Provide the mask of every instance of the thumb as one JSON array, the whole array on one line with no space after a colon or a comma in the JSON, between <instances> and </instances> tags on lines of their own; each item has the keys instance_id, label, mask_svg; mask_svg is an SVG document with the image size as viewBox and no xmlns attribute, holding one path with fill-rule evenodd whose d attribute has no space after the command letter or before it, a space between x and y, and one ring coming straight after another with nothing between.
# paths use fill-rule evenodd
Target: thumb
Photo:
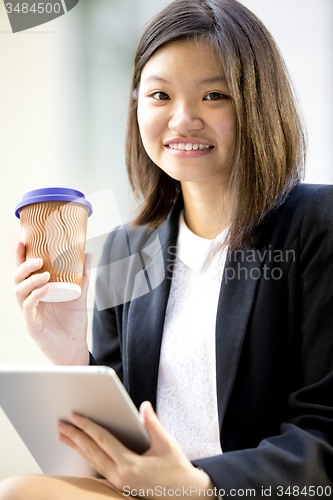
<instances>
[{"instance_id":1,"label":"thumb","mask_svg":"<svg viewBox=\"0 0 333 500\"><path fill-rule=\"evenodd\" d=\"M89 253L91 252L85 254L84 265L84 276L86 276L87 274L88 278L89 278L91 270L93 258L93 253Z\"/></svg>"},{"instance_id":2,"label":"thumb","mask_svg":"<svg viewBox=\"0 0 333 500\"><path fill-rule=\"evenodd\" d=\"M93 255L92 253L86 253L85 255L84 264L84 268L82 286L82 296L86 299L89 283L90 274L92 265Z\"/></svg>"},{"instance_id":3,"label":"thumb","mask_svg":"<svg viewBox=\"0 0 333 500\"><path fill-rule=\"evenodd\" d=\"M143 418L144 424L152 440L157 438L161 439L169 439L169 435L162 425L157 416L150 402L145 400L140 406L140 413Z\"/></svg>"}]
</instances>

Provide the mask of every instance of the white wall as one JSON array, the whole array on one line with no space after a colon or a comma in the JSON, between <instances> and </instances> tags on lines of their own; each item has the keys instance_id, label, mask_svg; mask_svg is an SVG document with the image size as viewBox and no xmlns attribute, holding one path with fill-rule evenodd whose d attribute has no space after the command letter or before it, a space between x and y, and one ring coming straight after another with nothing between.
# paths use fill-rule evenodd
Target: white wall
<instances>
[{"instance_id":1,"label":"white wall","mask_svg":"<svg viewBox=\"0 0 333 500\"><path fill-rule=\"evenodd\" d=\"M13 248L20 235L19 221L14 217L14 207L24 193L33 188L55 185L73 187L83 191L92 200L98 199L96 192L112 188L118 212L114 207L102 225L104 229L98 229L98 217L88 221L92 232L104 232L121 219L125 222L133 205L125 173L123 148L126 119L126 104L134 45L145 22L168 1L144 0L81 0L77 7L65 16L35 29L13 35L3 5L0 1L0 174L1 186L0 207L2 218L0 271L1 275L0 312L2 321L0 332L0 364L49 364L48 360L41 354L24 330L19 310L14 300L11 274L15 266ZM332 118L333 82L332 31L333 3L329 0L303 0L243 0L243 4L253 10L271 30L286 60L303 108L309 135L309 156L307 182L333 183L333 170L331 164L333 127ZM15 474L37 472L39 469L0 410L0 478ZM92 294L89 306L91 321Z\"/></svg>"},{"instance_id":2,"label":"white wall","mask_svg":"<svg viewBox=\"0 0 333 500\"><path fill-rule=\"evenodd\" d=\"M283 55L300 101L307 127L309 140L306 182L321 183L333 183L333 165L332 161L333 153L333 95L332 91L333 77L333 0L319 0L315 2L311 0L242 0L243 4L251 10L263 21L274 37Z\"/></svg>"}]
</instances>

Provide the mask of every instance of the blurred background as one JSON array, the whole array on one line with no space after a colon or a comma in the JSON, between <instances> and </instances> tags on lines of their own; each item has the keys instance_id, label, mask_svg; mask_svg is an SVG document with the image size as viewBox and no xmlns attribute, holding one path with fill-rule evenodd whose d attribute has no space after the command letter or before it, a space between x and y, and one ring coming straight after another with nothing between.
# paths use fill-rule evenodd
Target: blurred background
<instances>
[{"instance_id":1,"label":"blurred background","mask_svg":"<svg viewBox=\"0 0 333 500\"><path fill-rule=\"evenodd\" d=\"M41 187L54 186L70 187L81 190L92 203L96 211L88 223L88 239L109 232L114 226L127 221L135 207L125 172L124 151L124 140L127 112L127 99L135 47L146 23L153 15L170 2L161 0L81 0L77 6L64 16L41 26L15 34L12 34L4 3L0 0L0 126L1 218L3 226L0 249L1 291L0 365L13 364L51 364L25 333L19 309L15 302L11 274L15 268L14 247L20 236L20 222L14 215L14 208L25 192ZM332 158L333 154L333 0L291 0L241 0L243 4L255 12L269 29L280 47L299 97L308 131L309 149L306 182L333 184ZM17 474L41 472L0 408L0 479ZM89 294L89 341L91 344L91 323L94 280L92 276ZM98 261L101 248L94 248L94 266Z\"/></svg>"}]
</instances>

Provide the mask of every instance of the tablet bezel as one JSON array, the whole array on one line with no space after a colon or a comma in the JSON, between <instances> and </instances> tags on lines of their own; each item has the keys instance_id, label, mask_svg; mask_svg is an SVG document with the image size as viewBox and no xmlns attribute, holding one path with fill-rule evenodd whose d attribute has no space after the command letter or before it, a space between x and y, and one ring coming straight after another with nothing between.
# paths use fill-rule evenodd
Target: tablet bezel
<instances>
[{"instance_id":1,"label":"tablet bezel","mask_svg":"<svg viewBox=\"0 0 333 500\"><path fill-rule=\"evenodd\" d=\"M58 420L68 421L68 417L72 411L85 416L106 428L129 448L137 453L143 453L150 447L150 439L139 413L113 368L102 366L81 366L77 367L59 366L0 366L0 405L41 469L44 474L72 476L88 476L95 475L94 469L78 453L57 440L58 432L55 427Z\"/></svg>"}]
</instances>

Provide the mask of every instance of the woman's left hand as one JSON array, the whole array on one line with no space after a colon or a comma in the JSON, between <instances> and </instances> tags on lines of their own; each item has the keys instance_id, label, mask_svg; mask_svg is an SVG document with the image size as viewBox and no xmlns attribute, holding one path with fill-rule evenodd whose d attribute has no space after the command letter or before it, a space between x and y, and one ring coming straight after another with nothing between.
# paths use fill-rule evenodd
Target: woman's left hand
<instances>
[{"instance_id":1,"label":"woman's left hand","mask_svg":"<svg viewBox=\"0 0 333 500\"><path fill-rule=\"evenodd\" d=\"M151 438L151 447L144 454L140 455L129 450L108 431L90 420L75 414L71 414L70 421L77 427L60 422L56 425L59 432L59 440L74 449L114 486L126 496L133 495L139 495L151 498L155 498L155 492L159 492L158 496L168 498L168 490L172 490L169 495L182 497L189 496L194 499L199 497L199 492L201 487L201 498L204 494L203 489L214 489L214 485L209 477L203 470L195 468L187 458L173 438L168 434L159 421L150 403L146 401L141 404L140 411L146 428Z\"/></svg>"}]
</instances>

